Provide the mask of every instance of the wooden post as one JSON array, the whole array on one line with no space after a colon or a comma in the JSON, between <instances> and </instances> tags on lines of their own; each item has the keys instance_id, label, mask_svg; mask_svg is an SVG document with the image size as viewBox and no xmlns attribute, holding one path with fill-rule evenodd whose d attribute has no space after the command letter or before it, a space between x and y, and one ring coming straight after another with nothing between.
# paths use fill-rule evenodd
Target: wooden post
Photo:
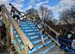
<instances>
[{"instance_id":1,"label":"wooden post","mask_svg":"<svg viewBox=\"0 0 75 54\"><path fill-rule=\"evenodd\" d=\"M6 31L6 37L7 43L6 41L7 51L9 47L10 49L9 37L9 30L8 29L9 25L8 18L6 18L6 15L4 14L6 14L4 9L2 7L2 20L5 25Z\"/></svg>"},{"instance_id":2,"label":"wooden post","mask_svg":"<svg viewBox=\"0 0 75 54\"><path fill-rule=\"evenodd\" d=\"M13 43L14 38L13 35L14 37L13 32L13 27L11 23L10 24L10 34L11 38L10 36L11 40L12 45Z\"/></svg>"},{"instance_id":3,"label":"wooden post","mask_svg":"<svg viewBox=\"0 0 75 54\"><path fill-rule=\"evenodd\" d=\"M25 49L24 50L25 54L28 54L28 45L25 45Z\"/></svg>"},{"instance_id":4,"label":"wooden post","mask_svg":"<svg viewBox=\"0 0 75 54\"><path fill-rule=\"evenodd\" d=\"M8 20L5 15L5 21L4 19L5 23L6 33L7 44L6 42L7 47L7 51L8 50L10 46L9 39L9 34L8 27L9 29Z\"/></svg>"}]
</instances>

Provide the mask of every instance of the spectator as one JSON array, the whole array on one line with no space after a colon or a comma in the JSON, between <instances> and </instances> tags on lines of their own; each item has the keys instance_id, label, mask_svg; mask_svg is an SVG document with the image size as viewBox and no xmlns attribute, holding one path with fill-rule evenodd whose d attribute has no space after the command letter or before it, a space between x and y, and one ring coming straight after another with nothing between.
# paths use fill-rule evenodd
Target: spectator
<instances>
[{"instance_id":1,"label":"spectator","mask_svg":"<svg viewBox=\"0 0 75 54\"><path fill-rule=\"evenodd\" d=\"M17 18L18 24L19 26L20 24L20 19L19 14L21 14L17 12L13 6L11 8L11 14L15 20L15 18Z\"/></svg>"},{"instance_id":2,"label":"spectator","mask_svg":"<svg viewBox=\"0 0 75 54\"><path fill-rule=\"evenodd\" d=\"M35 26L37 26L39 30L42 42L42 43L45 48L45 43L44 39L43 35L44 37L45 29L44 22L41 21L39 16L38 14L35 18L35 22L34 20L35 24ZM42 34L42 35L41 36L41 34Z\"/></svg>"},{"instance_id":3,"label":"spectator","mask_svg":"<svg viewBox=\"0 0 75 54\"><path fill-rule=\"evenodd\" d=\"M45 47L45 43L43 35L45 33L45 29L43 24L41 23L37 24L37 25L39 29L40 34L43 34L39 36L41 36L41 38L42 42Z\"/></svg>"},{"instance_id":4,"label":"spectator","mask_svg":"<svg viewBox=\"0 0 75 54\"><path fill-rule=\"evenodd\" d=\"M37 24L41 23L41 21L39 15L36 15L35 20L35 24L37 27Z\"/></svg>"}]
</instances>

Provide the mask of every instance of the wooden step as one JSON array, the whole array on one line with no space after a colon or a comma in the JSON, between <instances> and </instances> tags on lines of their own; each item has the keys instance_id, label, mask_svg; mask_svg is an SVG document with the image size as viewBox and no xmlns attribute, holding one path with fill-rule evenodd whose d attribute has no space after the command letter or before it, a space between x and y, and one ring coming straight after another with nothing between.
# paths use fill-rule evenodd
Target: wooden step
<instances>
[{"instance_id":1,"label":"wooden step","mask_svg":"<svg viewBox=\"0 0 75 54\"><path fill-rule=\"evenodd\" d=\"M39 53L48 48L53 44L49 44L47 45L44 47L43 47L37 51L33 53ZM51 43L52 43L52 42L51 41Z\"/></svg>"},{"instance_id":2,"label":"wooden step","mask_svg":"<svg viewBox=\"0 0 75 54\"><path fill-rule=\"evenodd\" d=\"M38 42L40 43L35 44L33 49L29 51L30 54L34 53L38 50L42 48L43 48L43 46L42 42ZM47 39L48 41L50 40L48 39ZM46 41L46 40L45 39L45 41Z\"/></svg>"},{"instance_id":3,"label":"wooden step","mask_svg":"<svg viewBox=\"0 0 75 54\"><path fill-rule=\"evenodd\" d=\"M58 53L59 54L64 54L64 50L60 49Z\"/></svg>"},{"instance_id":4,"label":"wooden step","mask_svg":"<svg viewBox=\"0 0 75 54\"><path fill-rule=\"evenodd\" d=\"M41 39L41 36L36 37L38 38L31 39L31 41L37 41ZM46 38L48 36L43 36L43 38ZM33 37L34 37L34 36L33 35Z\"/></svg>"},{"instance_id":5,"label":"wooden step","mask_svg":"<svg viewBox=\"0 0 75 54\"><path fill-rule=\"evenodd\" d=\"M32 40L31 42L36 42L37 45L38 43L43 41L41 41L41 36L40 38ZM49 38L45 36L44 38L45 40Z\"/></svg>"},{"instance_id":6,"label":"wooden step","mask_svg":"<svg viewBox=\"0 0 75 54\"><path fill-rule=\"evenodd\" d=\"M34 44L34 48L35 47L42 44L42 41L36 44ZM48 39L47 39L43 41L45 41L46 42L50 40Z\"/></svg>"},{"instance_id":7,"label":"wooden step","mask_svg":"<svg viewBox=\"0 0 75 54\"><path fill-rule=\"evenodd\" d=\"M64 54L64 50L63 50L58 47L54 52L50 52L50 53L57 54Z\"/></svg>"},{"instance_id":8,"label":"wooden step","mask_svg":"<svg viewBox=\"0 0 75 54\"><path fill-rule=\"evenodd\" d=\"M60 46L55 46L54 48L47 52L48 53L52 53L56 51L59 47Z\"/></svg>"}]
</instances>

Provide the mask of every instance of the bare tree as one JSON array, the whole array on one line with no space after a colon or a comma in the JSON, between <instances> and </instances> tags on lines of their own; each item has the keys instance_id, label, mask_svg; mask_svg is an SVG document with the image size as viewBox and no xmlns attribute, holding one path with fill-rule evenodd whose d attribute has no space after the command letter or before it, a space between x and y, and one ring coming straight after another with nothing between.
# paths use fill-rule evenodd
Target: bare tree
<instances>
[{"instance_id":1,"label":"bare tree","mask_svg":"<svg viewBox=\"0 0 75 54\"><path fill-rule=\"evenodd\" d=\"M66 23L67 24L71 24L75 23L75 12L73 8L69 8L71 9L67 9L61 12L60 15L60 21L62 21Z\"/></svg>"},{"instance_id":2,"label":"bare tree","mask_svg":"<svg viewBox=\"0 0 75 54\"><path fill-rule=\"evenodd\" d=\"M27 14L35 16L39 13L38 12L36 9L32 8L31 8L26 11L27 13Z\"/></svg>"},{"instance_id":3,"label":"bare tree","mask_svg":"<svg viewBox=\"0 0 75 54\"><path fill-rule=\"evenodd\" d=\"M41 6L40 5L40 9L39 9L41 14L40 15L42 16L42 20L49 21L51 21L53 16L53 14L51 10L49 9L47 8L49 7Z\"/></svg>"}]
</instances>

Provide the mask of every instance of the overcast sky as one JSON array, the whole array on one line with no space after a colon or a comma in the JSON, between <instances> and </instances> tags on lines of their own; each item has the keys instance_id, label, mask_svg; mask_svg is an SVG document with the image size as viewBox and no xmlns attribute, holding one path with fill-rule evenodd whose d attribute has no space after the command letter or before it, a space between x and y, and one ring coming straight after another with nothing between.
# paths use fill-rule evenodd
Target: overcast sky
<instances>
[{"instance_id":1,"label":"overcast sky","mask_svg":"<svg viewBox=\"0 0 75 54\"><path fill-rule=\"evenodd\" d=\"M53 11L55 18L58 18L59 14L59 11L60 13L63 9L68 8L75 4L74 0L0 0L0 4L5 4L8 9L10 9L10 8L9 4L8 6L9 2L11 3L16 7L17 7L18 10L25 12L25 10L26 10L32 7L37 8L39 8L40 5L42 5L46 6Z\"/></svg>"}]
</instances>

